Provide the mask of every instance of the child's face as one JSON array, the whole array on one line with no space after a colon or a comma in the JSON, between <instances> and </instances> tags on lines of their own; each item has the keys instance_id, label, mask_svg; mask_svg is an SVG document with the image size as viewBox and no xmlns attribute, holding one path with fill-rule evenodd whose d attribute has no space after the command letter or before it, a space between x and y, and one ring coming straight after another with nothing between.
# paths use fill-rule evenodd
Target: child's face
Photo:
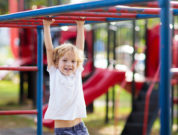
<instances>
[{"instance_id":1,"label":"child's face","mask_svg":"<svg viewBox=\"0 0 178 135\"><path fill-rule=\"evenodd\" d=\"M77 62L75 56L73 52L70 51L65 54L64 55L64 56L59 59L58 67L60 71L62 74L67 76L72 74L76 71L77 67Z\"/></svg>"}]
</instances>

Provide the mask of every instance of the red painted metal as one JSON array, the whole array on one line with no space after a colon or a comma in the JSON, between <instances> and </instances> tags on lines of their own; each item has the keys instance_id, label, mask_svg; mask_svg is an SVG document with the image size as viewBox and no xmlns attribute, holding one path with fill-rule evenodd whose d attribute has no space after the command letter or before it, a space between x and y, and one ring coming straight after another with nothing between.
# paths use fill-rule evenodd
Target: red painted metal
<instances>
[{"instance_id":1,"label":"red painted metal","mask_svg":"<svg viewBox=\"0 0 178 135\"><path fill-rule=\"evenodd\" d=\"M79 20L94 21L106 21L107 19L107 17L118 18L136 18L136 15L141 12L142 12L142 8L141 10L136 8L132 9L129 10L130 6L129 8L119 8L122 10L118 10L118 8L114 7L106 9L97 9L92 11L97 11L95 12L79 12L69 13L59 14L56 16L52 16L57 20L51 25L53 26L57 26L61 23L65 23L74 24L75 22L75 20ZM41 25L43 25L42 20L43 19L47 19L50 17L37 17L39 18L35 18L18 20L9 21L4 23L5 22L0 22L0 27L15 27L20 28L20 27L24 28L28 28L28 27L32 28L36 28L36 26ZM158 9L143 9L143 13L149 12L150 13L158 14L159 13ZM112 12L114 13L106 13L106 11ZM81 16L86 18L81 18ZM120 12L122 13L117 13Z\"/></svg>"},{"instance_id":2,"label":"red painted metal","mask_svg":"<svg viewBox=\"0 0 178 135\"><path fill-rule=\"evenodd\" d=\"M138 14L126 13L108 13L86 12L73 12L75 13L62 14L52 17L57 20L51 25L53 26L57 26L61 23L68 23L72 24L76 23L75 20L79 20L94 21L106 21L106 17L123 18L136 18L136 15ZM10 21L5 23L4 22L0 22L0 27L15 27L20 28L18 27L26 28L30 27L31 29L32 27L36 28L36 26L41 25L43 25L42 20L42 19L46 19L49 17L37 17L39 18L26 19ZM85 16L87 18L81 18L81 16Z\"/></svg>"},{"instance_id":3,"label":"red painted metal","mask_svg":"<svg viewBox=\"0 0 178 135\"><path fill-rule=\"evenodd\" d=\"M36 26L32 25L24 25L10 24L0 24L0 27L4 27L15 28L36 28Z\"/></svg>"},{"instance_id":4,"label":"red painted metal","mask_svg":"<svg viewBox=\"0 0 178 135\"><path fill-rule=\"evenodd\" d=\"M70 16L57 16L52 18L56 19L57 20L53 23L58 22L56 23L61 23L62 21L62 24L64 20L68 20L72 21L76 20L80 20L95 21L103 21L107 20L103 17L97 17L93 15L93 17L87 17L84 19L80 18L82 17ZM19 23L24 24L33 24L35 25L42 24L43 19L47 19L47 17L38 17L40 18L28 19L24 20L23 18L23 20L19 20L8 22L6 23L8 24L12 24L10 23L14 24L16 23L21 24Z\"/></svg>"},{"instance_id":5,"label":"red painted metal","mask_svg":"<svg viewBox=\"0 0 178 135\"><path fill-rule=\"evenodd\" d=\"M0 70L7 70L20 71L38 71L38 68L35 66L23 66L19 67L0 67Z\"/></svg>"},{"instance_id":6,"label":"red painted metal","mask_svg":"<svg viewBox=\"0 0 178 135\"><path fill-rule=\"evenodd\" d=\"M146 2L148 3L134 4L129 4L129 6L142 7L148 7L155 8L159 8L159 6L158 2ZM177 9L178 7L178 2L176 1L170 1L171 7Z\"/></svg>"},{"instance_id":7,"label":"red painted metal","mask_svg":"<svg viewBox=\"0 0 178 135\"><path fill-rule=\"evenodd\" d=\"M73 24L77 23L74 21L78 20L95 21L106 21L107 16L108 17L121 18L136 18L136 14L132 14L126 13L128 14L119 13L121 14L107 13L102 13L84 12L73 12L75 13L62 14L58 16L54 16L53 18L57 20L51 25L53 26L57 26L62 23L66 23ZM26 28L36 28L36 26L41 25L43 25L42 19L47 19L47 17L40 17L38 18L26 19L10 21L5 23L4 22L0 22L0 27L9 27ZM82 18L79 16L87 16L86 18Z\"/></svg>"},{"instance_id":8,"label":"red painted metal","mask_svg":"<svg viewBox=\"0 0 178 135\"><path fill-rule=\"evenodd\" d=\"M147 126L149 111L149 107L150 97L154 86L156 82L156 80L158 80L159 73L160 69L160 64L153 79L153 81L148 90L146 94L145 103L144 114L143 129L143 135L146 135L147 131Z\"/></svg>"},{"instance_id":9,"label":"red painted metal","mask_svg":"<svg viewBox=\"0 0 178 135\"><path fill-rule=\"evenodd\" d=\"M19 57L19 52L18 54L19 50L19 47L16 41L18 38L18 36L19 30L14 28L9 30L10 38L10 45L12 52L13 55L15 59ZM9 13L13 13L18 12L18 0L8 0L8 3Z\"/></svg>"},{"instance_id":10,"label":"red painted metal","mask_svg":"<svg viewBox=\"0 0 178 135\"><path fill-rule=\"evenodd\" d=\"M107 13L93 12L73 12L75 13L71 13L59 14L60 17L60 15L69 16L78 16L93 17L106 17L121 18L135 18L137 14L131 13Z\"/></svg>"},{"instance_id":11,"label":"red painted metal","mask_svg":"<svg viewBox=\"0 0 178 135\"><path fill-rule=\"evenodd\" d=\"M0 115L16 115L29 114L37 114L37 110L13 110L11 111L0 111Z\"/></svg>"},{"instance_id":12,"label":"red painted metal","mask_svg":"<svg viewBox=\"0 0 178 135\"><path fill-rule=\"evenodd\" d=\"M174 98L176 99L173 99L173 104L178 104L178 98Z\"/></svg>"},{"instance_id":13,"label":"red painted metal","mask_svg":"<svg viewBox=\"0 0 178 135\"><path fill-rule=\"evenodd\" d=\"M176 78L174 79L178 78L178 68L171 68L172 78Z\"/></svg>"},{"instance_id":14,"label":"red painted metal","mask_svg":"<svg viewBox=\"0 0 178 135\"><path fill-rule=\"evenodd\" d=\"M160 9L156 8L147 8L149 7L145 8L141 8L131 7L125 6L119 7L120 6L116 7L112 7L99 9L89 10L89 12L103 12L118 13L130 13L145 14L158 14L160 13Z\"/></svg>"},{"instance_id":15,"label":"red painted metal","mask_svg":"<svg viewBox=\"0 0 178 135\"><path fill-rule=\"evenodd\" d=\"M61 23L61 21L67 20L76 21L74 20L79 20L94 21L106 21L106 18L104 17L97 17L93 15L92 17L87 17L84 19L83 20L80 16L79 18L79 14L78 16L69 16L64 14L59 16L56 16L52 17L57 20L55 22ZM34 20L31 19L31 22L34 22L32 21L37 22L41 22L42 24L42 19L49 19L46 17L40 17L38 18L34 18L37 20L32 19ZM27 20L23 20L24 23L25 21L30 22Z\"/></svg>"},{"instance_id":16,"label":"red painted metal","mask_svg":"<svg viewBox=\"0 0 178 135\"><path fill-rule=\"evenodd\" d=\"M171 1L171 5L172 7L177 9L178 7L178 2L176 1Z\"/></svg>"}]
</instances>

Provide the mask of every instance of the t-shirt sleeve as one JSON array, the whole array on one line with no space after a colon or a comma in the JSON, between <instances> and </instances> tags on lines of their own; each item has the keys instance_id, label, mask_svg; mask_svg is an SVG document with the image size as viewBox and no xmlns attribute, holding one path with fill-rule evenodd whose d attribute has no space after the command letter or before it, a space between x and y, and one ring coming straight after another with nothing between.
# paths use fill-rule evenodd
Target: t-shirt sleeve
<instances>
[{"instance_id":1,"label":"t-shirt sleeve","mask_svg":"<svg viewBox=\"0 0 178 135\"><path fill-rule=\"evenodd\" d=\"M55 72L56 68L53 66L49 67L47 67L47 71L50 73L51 73Z\"/></svg>"},{"instance_id":2,"label":"t-shirt sleeve","mask_svg":"<svg viewBox=\"0 0 178 135\"><path fill-rule=\"evenodd\" d=\"M82 72L83 72L84 68L83 66L79 66L77 70L77 71Z\"/></svg>"}]
</instances>

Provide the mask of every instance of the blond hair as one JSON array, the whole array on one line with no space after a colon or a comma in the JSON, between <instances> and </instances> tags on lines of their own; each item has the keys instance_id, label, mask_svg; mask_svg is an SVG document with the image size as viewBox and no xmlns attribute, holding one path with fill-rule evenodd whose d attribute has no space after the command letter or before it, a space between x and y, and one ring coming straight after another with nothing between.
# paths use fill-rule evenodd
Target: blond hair
<instances>
[{"instance_id":1,"label":"blond hair","mask_svg":"<svg viewBox=\"0 0 178 135\"><path fill-rule=\"evenodd\" d=\"M57 47L53 50L53 60L55 67L58 67L58 63L60 58L64 56L66 53L71 51L71 53L72 51L77 62L77 68L80 66L82 66L84 58L84 55L82 51L75 46L69 43L64 43L66 44L63 44Z\"/></svg>"}]
</instances>

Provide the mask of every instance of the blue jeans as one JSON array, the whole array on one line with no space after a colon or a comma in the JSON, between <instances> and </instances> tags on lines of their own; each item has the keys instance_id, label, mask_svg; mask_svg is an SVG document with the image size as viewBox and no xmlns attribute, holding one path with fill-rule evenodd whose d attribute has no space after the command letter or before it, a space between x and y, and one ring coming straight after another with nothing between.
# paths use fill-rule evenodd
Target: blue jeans
<instances>
[{"instance_id":1,"label":"blue jeans","mask_svg":"<svg viewBox=\"0 0 178 135\"><path fill-rule=\"evenodd\" d=\"M89 135L88 131L84 123L82 122L72 127L60 128L55 128L55 135Z\"/></svg>"}]
</instances>

